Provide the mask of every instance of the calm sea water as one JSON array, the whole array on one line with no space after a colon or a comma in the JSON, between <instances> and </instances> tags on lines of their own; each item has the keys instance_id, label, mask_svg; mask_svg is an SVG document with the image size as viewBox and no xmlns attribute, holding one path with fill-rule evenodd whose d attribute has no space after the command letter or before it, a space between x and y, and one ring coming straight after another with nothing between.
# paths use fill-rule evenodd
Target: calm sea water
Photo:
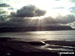
<instances>
[{"instance_id":1,"label":"calm sea water","mask_svg":"<svg viewBox=\"0 0 75 56\"><path fill-rule=\"evenodd\" d=\"M38 31L24 32L12 32L4 33L0 33L0 37L4 37L17 38L22 38L19 40L29 41L33 41L46 40L60 40L71 41L75 41L75 30L68 30L64 31Z\"/></svg>"}]
</instances>

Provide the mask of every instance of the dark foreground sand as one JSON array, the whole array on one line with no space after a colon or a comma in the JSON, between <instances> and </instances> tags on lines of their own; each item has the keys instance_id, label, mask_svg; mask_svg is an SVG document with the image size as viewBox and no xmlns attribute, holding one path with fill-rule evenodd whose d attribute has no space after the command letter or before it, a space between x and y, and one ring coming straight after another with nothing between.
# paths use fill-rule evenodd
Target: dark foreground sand
<instances>
[{"instance_id":1,"label":"dark foreground sand","mask_svg":"<svg viewBox=\"0 0 75 56\"><path fill-rule=\"evenodd\" d=\"M57 41L51 40L53 41L49 40L43 42L39 41L27 42L18 40L17 42L15 39L5 38L0 38L0 56L10 56L8 55L13 56L59 56L58 52L63 51L70 51L75 52L75 41ZM52 49L51 50L51 48L52 48Z\"/></svg>"}]
</instances>

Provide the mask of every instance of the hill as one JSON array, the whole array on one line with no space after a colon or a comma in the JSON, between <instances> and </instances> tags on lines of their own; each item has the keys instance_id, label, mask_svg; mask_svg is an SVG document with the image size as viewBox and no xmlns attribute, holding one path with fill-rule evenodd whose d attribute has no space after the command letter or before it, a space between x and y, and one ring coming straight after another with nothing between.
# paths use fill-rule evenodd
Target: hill
<instances>
[{"instance_id":1,"label":"hill","mask_svg":"<svg viewBox=\"0 0 75 56\"><path fill-rule=\"evenodd\" d=\"M73 28L69 26L26 26L22 27L0 27L0 32L19 32L32 31L47 31L60 30L73 30Z\"/></svg>"}]
</instances>

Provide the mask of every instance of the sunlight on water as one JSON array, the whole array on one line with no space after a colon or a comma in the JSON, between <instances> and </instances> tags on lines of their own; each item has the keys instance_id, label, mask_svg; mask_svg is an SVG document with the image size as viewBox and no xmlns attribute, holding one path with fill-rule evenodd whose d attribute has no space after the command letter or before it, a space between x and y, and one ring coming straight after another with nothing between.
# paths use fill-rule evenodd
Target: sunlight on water
<instances>
[{"instance_id":1,"label":"sunlight on water","mask_svg":"<svg viewBox=\"0 0 75 56\"><path fill-rule=\"evenodd\" d=\"M29 32L32 34L45 34L49 32L46 31L38 31L34 32Z\"/></svg>"},{"instance_id":2,"label":"sunlight on water","mask_svg":"<svg viewBox=\"0 0 75 56\"><path fill-rule=\"evenodd\" d=\"M0 37L5 37L16 38L20 38L26 41L32 40L35 41L33 40L37 41L40 40L38 41L43 40L65 40L69 41L67 40L71 41L75 41L75 31L33 31L29 32L12 32L4 33L0 33Z\"/></svg>"}]
</instances>

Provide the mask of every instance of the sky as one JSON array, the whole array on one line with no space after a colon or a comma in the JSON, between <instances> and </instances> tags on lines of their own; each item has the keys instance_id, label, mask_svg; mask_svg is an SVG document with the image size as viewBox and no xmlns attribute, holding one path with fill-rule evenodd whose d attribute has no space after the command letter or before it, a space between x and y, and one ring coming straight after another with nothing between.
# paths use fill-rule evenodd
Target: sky
<instances>
[{"instance_id":1,"label":"sky","mask_svg":"<svg viewBox=\"0 0 75 56\"><path fill-rule=\"evenodd\" d=\"M41 24L42 25L67 25L72 27L75 28L75 0L0 0L0 23L1 25L2 23L4 27L5 25L8 26L17 26L15 25L24 26L32 26L30 25L34 26L37 25L37 26ZM3 22L4 23L6 24L4 25Z\"/></svg>"}]
</instances>

